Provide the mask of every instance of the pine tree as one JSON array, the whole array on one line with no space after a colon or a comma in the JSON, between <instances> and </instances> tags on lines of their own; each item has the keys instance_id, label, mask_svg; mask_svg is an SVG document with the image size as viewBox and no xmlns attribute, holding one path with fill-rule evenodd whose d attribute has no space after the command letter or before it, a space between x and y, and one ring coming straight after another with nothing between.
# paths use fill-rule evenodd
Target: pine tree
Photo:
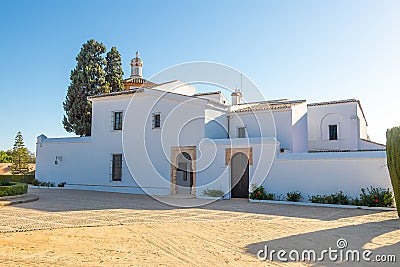
<instances>
[{"instance_id":1,"label":"pine tree","mask_svg":"<svg viewBox=\"0 0 400 267\"><path fill-rule=\"evenodd\" d=\"M13 148L12 159L12 164L10 169L13 174L24 174L28 172L29 170L29 166L28 164L29 160L29 156L28 149L25 147L22 135L20 131L16 134L15 141Z\"/></svg>"},{"instance_id":2,"label":"pine tree","mask_svg":"<svg viewBox=\"0 0 400 267\"><path fill-rule=\"evenodd\" d=\"M63 119L64 128L69 132L73 132L78 135L83 136L91 136L91 120L92 108L91 104L87 99L87 97L96 95L102 93L109 92L109 89L105 80L105 74L104 70L105 60L102 55L107 51L104 45L92 39L83 44L82 48L76 58L77 66L71 72L70 78L71 82L68 88L66 99L63 105L66 115Z\"/></svg>"},{"instance_id":3,"label":"pine tree","mask_svg":"<svg viewBox=\"0 0 400 267\"><path fill-rule=\"evenodd\" d=\"M107 83L110 88L111 92L116 92L124 90L124 86L122 81L123 79L122 77L124 73L123 73L121 60L121 56L116 47L112 47L110 51L108 52L106 56L105 77Z\"/></svg>"}]
</instances>

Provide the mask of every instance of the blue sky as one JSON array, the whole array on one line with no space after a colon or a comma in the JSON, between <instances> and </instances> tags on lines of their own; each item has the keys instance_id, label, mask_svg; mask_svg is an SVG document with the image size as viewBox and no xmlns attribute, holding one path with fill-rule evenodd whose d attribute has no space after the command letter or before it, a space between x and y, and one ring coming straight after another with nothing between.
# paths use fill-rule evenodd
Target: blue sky
<instances>
[{"instance_id":1,"label":"blue sky","mask_svg":"<svg viewBox=\"0 0 400 267\"><path fill-rule=\"evenodd\" d=\"M64 112L62 106L69 81L69 75L75 64L75 58L82 44L92 38L104 43L108 50L115 45L122 55L125 76L129 75L129 61L138 49L144 61L143 75L149 77L168 66L190 61L214 61L240 69L256 83L267 98L305 99L309 102L354 98L361 100L369 125L369 134L374 141L385 142L385 132L387 128L400 125L400 1L349 1L345 0L323 1L202 1L2 1L0 11L0 54L0 108L1 114L0 149L11 149L16 132L20 130L29 149L34 151L36 136L43 133L49 137L67 136L61 122Z\"/></svg>"}]
</instances>

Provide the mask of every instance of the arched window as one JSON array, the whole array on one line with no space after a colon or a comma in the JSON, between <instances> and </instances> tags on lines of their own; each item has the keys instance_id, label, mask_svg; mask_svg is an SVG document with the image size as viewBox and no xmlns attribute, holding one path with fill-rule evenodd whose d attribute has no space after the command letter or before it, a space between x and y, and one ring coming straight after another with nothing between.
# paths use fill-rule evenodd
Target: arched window
<instances>
[{"instance_id":1,"label":"arched window","mask_svg":"<svg viewBox=\"0 0 400 267\"><path fill-rule=\"evenodd\" d=\"M343 139L344 129L344 118L339 114L335 113L331 113L326 115L326 116L322 118L320 126L321 140L324 141L333 141Z\"/></svg>"}]
</instances>

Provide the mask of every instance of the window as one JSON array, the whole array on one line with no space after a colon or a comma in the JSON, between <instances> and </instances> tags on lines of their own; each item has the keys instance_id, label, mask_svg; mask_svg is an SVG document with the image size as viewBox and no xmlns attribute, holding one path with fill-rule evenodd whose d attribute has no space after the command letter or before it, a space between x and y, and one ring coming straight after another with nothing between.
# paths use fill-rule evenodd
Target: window
<instances>
[{"instance_id":1,"label":"window","mask_svg":"<svg viewBox=\"0 0 400 267\"><path fill-rule=\"evenodd\" d=\"M246 136L246 128L244 127L238 127L237 130L237 137L240 138L245 138Z\"/></svg>"},{"instance_id":2,"label":"window","mask_svg":"<svg viewBox=\"0 0 400 267\"><path fill-rule=\"evenodd\" d=\"M122 154L112 154L112 171L111 175L112 177L112 181L121 181L122 179Z\"/></svg>"},{"instance_id":3,"label":"window","mask_svg":"<svg viewBox=\"0 0 400 267\"><path fill-rule=\"evenodd\" d=\"M122 112L113 112L113 130L122 130Z\"/></svg>"},{"instance_id":4,"label":"window","mask_svg":"<svg viewBox=\"0 0 400 267\"><path fill-rule=\"evenodd\" d=\"M329 125L329 140L337 140L338 138L338 136L337 125Z\"/></svg>"},{"instance_id":5,"label":"window","mask_svg":"<svg viewBox=\"0 0 400 267\"><path fill-rule=\"evenodd\" d=\"M161 118L159 113L154 113L153 116L153 129L156 128L160 128L161 126Z\"/></svg>"}]
</instances>

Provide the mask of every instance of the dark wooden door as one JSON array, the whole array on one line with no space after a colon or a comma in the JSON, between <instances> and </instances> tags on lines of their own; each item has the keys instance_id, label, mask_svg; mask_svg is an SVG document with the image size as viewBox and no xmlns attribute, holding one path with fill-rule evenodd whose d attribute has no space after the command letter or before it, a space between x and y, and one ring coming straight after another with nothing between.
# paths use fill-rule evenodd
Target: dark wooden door
<instances>
[{"instance_id":1,"label":"dark wooden door","mask_svg":"<svg viewBox=\"0 0 400 267\"><path fill-rule=\"evenodd\" d=\"M241 153L237 153L232 157L231 162L231 198L248 198L249 194L248 189L249 191L249 167L248 160L245 154Z\"/></svg>"}]
</instances>

